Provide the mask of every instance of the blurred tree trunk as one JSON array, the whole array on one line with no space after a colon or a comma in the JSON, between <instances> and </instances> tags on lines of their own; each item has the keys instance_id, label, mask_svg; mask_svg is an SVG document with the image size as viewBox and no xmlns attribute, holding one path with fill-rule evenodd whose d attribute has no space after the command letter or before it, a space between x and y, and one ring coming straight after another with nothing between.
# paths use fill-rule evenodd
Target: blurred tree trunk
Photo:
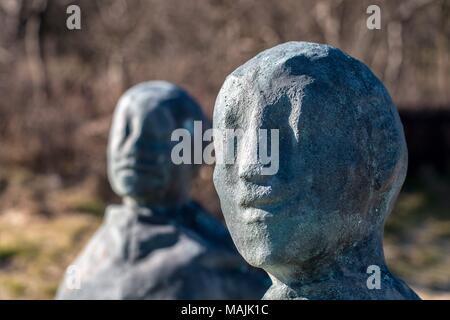
<instances>
[{"instance_id":1,"label":"blurred tree trunk","mask_svg":"<svg viewBox=\"0 0 450 320\"><path fill-rule=\"evenodd\" d=\"M47 70L42 53L42 38L40 32L42 21L42 17L47 7L47 0L33 0L29 13L24 13L27 14L24 39L26 56L30 74L30 78L33 85L33 97L39 101L46 102L49 96L49 87ZM22 1L22 7L26 10L24 4L26 3Z\"/></svg>"}]
</instances>

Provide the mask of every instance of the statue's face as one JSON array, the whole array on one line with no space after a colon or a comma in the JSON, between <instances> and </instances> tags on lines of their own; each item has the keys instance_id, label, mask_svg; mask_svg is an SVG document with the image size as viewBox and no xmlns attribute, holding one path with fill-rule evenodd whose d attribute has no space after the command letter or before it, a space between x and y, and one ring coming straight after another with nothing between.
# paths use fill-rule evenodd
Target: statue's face
<instances>
[{"instance_id":1,"label":"statue's face","mask_svg":"<svg viewBox=\"0 0 450 320\"><path fill-rule=\"evenodd\" d=\"M171 160L171 152L173 145L171 141L171 133L176 127L175 120L163 103L155 107L151 107L151 102L144 102L131 105L119 105L114 116L110 137L108 152L109 176L112 187L120 196L133 198L160 205L177 203L186 197L190 184L192 170L185 166L175 166Z\"/></svg>"},{"instance_id":2,"label":"statue's face","mask_svg":"<svg viewBox=\"0 0 450 320\"><path fill-rule=\"evenodd\" d=\"M365 223L370 184L358 132L354 129L355 121L350 107L346 109L336 102L339 98L332 88L307 77L286 76L280 81L274 80L267 86L233 77L227 79L216 101L213 124L221 133L224 129L242 129L246 132L261 129L279 129L279 150L270 150L279 154L279 171L274 175L262 175L257 165L250 163L251 153L255 151L250 134L244 134L236 148L237 154L234 164L215 164L214 183L219 195L224 216L238 250L249 263L270 272L281 272L290 265L304 264L315 259L323 259L333 254L360 234L368 231ZM225 151L216 143L216 155L220 156Z\"/></svg>"}]
</instances>

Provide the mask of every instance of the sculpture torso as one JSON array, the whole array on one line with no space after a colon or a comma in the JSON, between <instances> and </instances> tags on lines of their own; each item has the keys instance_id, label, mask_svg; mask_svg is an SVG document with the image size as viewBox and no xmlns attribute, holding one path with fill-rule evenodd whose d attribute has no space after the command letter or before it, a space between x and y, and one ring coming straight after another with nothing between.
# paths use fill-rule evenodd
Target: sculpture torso
<instances>
[{"instance_id":1,"label":"sculpture torso","mask_svg":"<svg viewBox=\"0 0 450 320\"><path fill-rule=\"evenodd\" d=\"M234 252L225 228L217 221L203 212L199 206L192 202L179 209L183 214L172 217L157 216L147 209L133 210L124 206L110 206L107 210L105 222L97 232L84 251L74 263L81 277L81 288L77 290L69 290L63 281L57 297L61 299L225 299L260 298L264 291L263 275L251 274L247 266L238 255ZM183 219L186 215L190 220Z\"/></svg>"}]
</instances>

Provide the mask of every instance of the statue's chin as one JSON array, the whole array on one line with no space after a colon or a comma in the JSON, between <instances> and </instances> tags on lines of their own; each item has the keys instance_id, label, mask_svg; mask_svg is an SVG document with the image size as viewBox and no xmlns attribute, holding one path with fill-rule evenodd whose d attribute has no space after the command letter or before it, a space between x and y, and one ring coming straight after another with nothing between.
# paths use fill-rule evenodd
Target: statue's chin
<instances>
[{"instance_id":1,"label":"statue's chin","mask_svg":"<svg viewBox=\"0 0 450 320\"><path fill-rule=\"evenodd\" d=\"M239 251L246 261L251 265L258 268L264 268L269 265L273 264L273 256L272 251L268 243L259 239L251 238L253 239L246 239L245 244L241 244L241 245L237 247L241 249Z\"/></svg>"},{"instance_id":2,"label":"statue's chin","mask_svg":"<svg viewBox=\"0 0 450 320\"><path fill-rule=\"evenodd\" d=\"M258 250L254 250L251 252L249 252L244 255L243 255L246 261L251 265L258 268L263 268L268 265L268 260L265 252L261 254L258 254Z\"/></svg>"}]
</instances>

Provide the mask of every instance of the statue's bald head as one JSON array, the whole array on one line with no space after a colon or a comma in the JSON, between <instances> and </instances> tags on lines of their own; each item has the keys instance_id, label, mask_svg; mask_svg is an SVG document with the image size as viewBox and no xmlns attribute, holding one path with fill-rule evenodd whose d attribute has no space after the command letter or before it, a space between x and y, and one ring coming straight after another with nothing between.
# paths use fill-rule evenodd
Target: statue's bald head
<instances>
[{"instance_id":1,"label":"statue's bald head","mask_svg":"<svg viewBox=\"0 0 450 320\"><path fill-rule=\"evenodd\" d=\"M199 105L185 91L173 84L162 81L150 81L136 85L125 92L118 102L115 112L111 129L108 150L108 173L111 185L116 193L121 196L135 198L154 205L175 204L187 197L191 181L198 167L191 165L174 165L171 159L171 151L175 142L171 141L171 134L175 129L182 128L192 131L195 121L204 121L205 118Z\"/></svg>"},{"instance_id":2,"label":"statue's bald head","mask_svg":"<svg viewBox=\"0 0 450 320\"><path fill-rule=\"evenodd\" d=\"M366 236L380 231L404 180L407 164L407 151L402 126L396 109L384 86L365 65L337 49L326 45L301 42L289 42L264 51L237 69L227 77L216 101L213 124L216 129L279 129L279 171L274 175L260 176L254 165L246 162L248 148L238 148L235 165L216 165L214 178L227 223L239 250L250 263L261 267L305 262L320 256L325 257L352 245ZM245 134L241 145L247 145ZM223 152L218 145L217 154Z\"/></svg>"}]
</instances>

